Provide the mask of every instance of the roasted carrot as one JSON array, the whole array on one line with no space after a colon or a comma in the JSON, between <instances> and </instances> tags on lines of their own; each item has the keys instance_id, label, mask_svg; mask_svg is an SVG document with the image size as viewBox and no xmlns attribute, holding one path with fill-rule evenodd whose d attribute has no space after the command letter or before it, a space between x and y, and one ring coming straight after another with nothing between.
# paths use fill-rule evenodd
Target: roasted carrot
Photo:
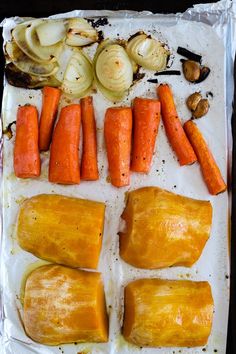
<instances>
[{"instance_id":1,"label":"roasted carrot","mask_svg":"<svg viewBox=\"0 0 236 354\"><path fill-rule=\"evenodd\" d=\"M133 140L132 155L131 170L137 172L142 172L147 173L149 172L154 151L156 138L158 131L160 120L160 103L158 100L141 98L135 98L133 106L133 125L134 123L133 132L134 130Z\"/></svg>"},{"instance_id":2,"label":"roasted carrot","mask_svg":"<svg viewBox=\"0 0 236 354\"><path fill-rule=\"evenodd\" d=\"M81 113L83 136L83 147L81 165L81 179L86 180L96 180L99 178L97 160L97 148L96 129L96 125L93 106L93 98L90 96L81 99Z\"/></svg>"},{"instance_id":3,"label":"roasted carrot","mask_svg":"<svg viewBox=\"0 0 236 354\"><path fill-rule=\"evenodd\" d=\"M108 108L105 115L104 131L105 137L105 141L107 153L109 169L109 172L112 184L117 187L120 187L128 185L130 181L130 162L131 146L132 124L132 112L131 108L127 107L115 107L111 108Z\"/></svg>"},{"instance_id":4,"label":"roasted carrot","mask_svg":"<svg viewBox=\"0 0 236 354\"><path fill-rule=\"evenodd\" d=\"M23 106L19 106L17 114L16 129L16 134L14 150L14 171L16 176L22 178L27 178L38 177L40 174L41 166L39 150L38 145L38 116L37 107L30 105Z\"/></svg>"},{"instance_id":5,"label":"roasted carrot","mask_svg":"<svg viewBox=\"0 0 236 354\"><path fill-rule=\"evenodd\" d=\"M157 92L161 103L161 113L165 128L167 136L171 145L177 156L181 166L194 163L197 159L196 155L184 131L177 113L172 93L170 87L166 84L162 84L157 88Z\"/></svg>"},{"instance_id":6,"label":"roasted carrot","mask_svg":"<svg viewBox=\"0 0 236 354\"><path fill-rule=\"evenodd\" d=\"M187 121L184 125L184 129L191 143L196 154L201 167L202 173L207 186L209 191L212 195L216 195L220 193L225 191L227 187L224 181L220 171L210 150L205 140L200 131L195 123L191 121Z\"/></svg>"},{"instance_id":7,"label":"roasted carrot","mask_svg":"<svg viewBox=\"0 0 236 354\"><path fill-rule=\"evenodd\" d=\"M49 148L51 140L53 128L54 123L56 119L58 105L61 93L61 91L57 88L46 86L43 89L43 95L42 110L40 119L39 136L39 147L40 151L45 151L49 150Z\"/></svg>"},{"instance_id":8,"label":"roasted carrot","mask_svg":"<svg viewBox=\"0 0 236 354\"><path fill-rule=\"evenodd\" d=\"M79 104L72 104L62 108L59 118L53 134L51 147L50 150L49 177L49 181L51 182L63 184L80 184L79 153L80 126L81 118L81 110Z\"/></svg>"}]
</instances>

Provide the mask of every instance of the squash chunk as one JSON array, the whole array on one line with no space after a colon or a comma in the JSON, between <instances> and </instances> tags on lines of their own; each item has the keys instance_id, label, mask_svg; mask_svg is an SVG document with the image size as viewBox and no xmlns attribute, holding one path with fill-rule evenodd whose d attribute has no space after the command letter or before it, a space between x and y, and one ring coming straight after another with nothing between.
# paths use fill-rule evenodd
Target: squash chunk
<instances>
[{"instance_id":1,"label":"squash chunk","mask_svg":"<svg viewBox=\"0 0 236 354\"><path fill-rule=\"evenodd\" d=\"M74 267L79 267L97 269L102 242L105 208L105 204L103 203L57 195L51 195L41 194L28 199L23 202L19 212L17 226L17 236L19 244L22 248L40 258L57 263Z\"/></svg>"},{"instance_id":2,"label":"squash chunk","mask_svg":"<svg viewBox=\"0 0 236 354\"><path fill-rule=\"evenodd\" d=\"M209 237L212 220L212 207L210 202L197 200L174 194L156 187L145 187L129 193L126 207L121 217L126 221L126 230L120 233L120 255L126 262L136 267L150 269L167 267L175 265L192 266L198 259Z\"/></svg>"},{"instance_id":3,"label":"squash chunk","mask_svg":"<svg viewBox=\"0 0 236 354\"><path fill-rule=\"evenodd\" d=\"M128 284L125 289L125 308L123 330L123 334L126 340L140 346L161 347L183 347L189 347L202 346L206 344L211 331L213 314L213 300L210 286L208 282L178 281L174 281L155 279L140 279Z\"/></svg>"},{"instance_id":4,"label":"squash chunk","mask_svg":"<svg viewBox=\"0 0 236 354\"><path fill-rule=\"evenodd\" d=\"M26 280L24 300L24 314L23 318L26 334L35 341L43 344L52 345L75 342L108 342L108 325L103 285L100 273L77 270L58 265L47 265L38 268L31 273Z\"/></svg>"}]
</instances>

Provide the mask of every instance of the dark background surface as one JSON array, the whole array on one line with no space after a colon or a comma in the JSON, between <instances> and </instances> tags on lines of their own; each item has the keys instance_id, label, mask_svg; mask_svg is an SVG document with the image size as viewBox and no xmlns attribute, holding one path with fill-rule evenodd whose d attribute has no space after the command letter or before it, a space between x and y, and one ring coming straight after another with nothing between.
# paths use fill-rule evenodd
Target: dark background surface
<instances>
[{"instance_id":1,"label":"dark background surface","mask_svg":"<svg viewBox=\"0 0 236 354\"><path fill-rule=\"evenodd\" d=\"M143 1L137 0L122 1L116 0L86 0L82 1L66 0L50 0L12 1L0 0L0 22L6 17L17 16L28 16L37 17L48 16L57 13L67 12L76 9L103 9L118 10L127 9L140 11L143 10L148 10L157 13L169 13L182 12L194 5L192 4L215 2L213 1L195 1L187 0L173 1L141 0ZM232 183L233 200L232 213L232 233L231 248L231 296L228 331L227 346L227 354L236 354L236 279L236 242L234 236L236 230L235 221L235 184ZM2 50L0 50L0 99L2 95L4 61ZM233 136L236 136L236 124L234 123L235 119L232 119ZM232 181L234 181L234 176L236 176L235 167L233 163ZM235 154L235 146L233 149L233 161ZM2 48L2 35L1 37L1 46ZM236 66L234 72L236 74ZM17 354L21 353L13 353Z\"/></svg>"}]
</instances>

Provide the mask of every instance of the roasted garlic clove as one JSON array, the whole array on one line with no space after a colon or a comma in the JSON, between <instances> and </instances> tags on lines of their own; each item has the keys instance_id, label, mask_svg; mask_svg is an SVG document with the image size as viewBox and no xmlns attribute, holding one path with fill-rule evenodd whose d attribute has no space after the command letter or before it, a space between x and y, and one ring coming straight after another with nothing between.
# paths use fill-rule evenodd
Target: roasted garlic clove
<instances>
[{"instance_id":1,"label":"roasted garlic clove","mask_svg":"<svg viewBox=\"0 0 236 354\"><path fill-rule=\"evenodd\" d=\"M198 92L194 92L196 93L191 94L188 98L186 102L187 106L192 112L196 110L198 104L202 98L202 95Z\"/></svg>"},{"instance_id":2,"label":"roasted garlic clove","mask_svg":"<svg viewBox=\"0 0 236 354\"><path fill-rule=\"evenodd\" d=\"M205 115L206 115L209 109L209 103L207 99L201 99L198 104L196 108L193 113L194 118L200 118Z\"/></svg>"},{"instance_id":3,"label":"roasted garlic clove","mask_svg":"<svg viewBox=\"0 0 236 354\"><path fill-rule=\"evenodd\" d=\"M208 99L202 99L202 95L198 92L194 92L196 93L191 94L186 101L187 106L192 113L194 119L195 118L200 118L205 115L206 115L209 109L209 104Z\"/></svg>"},{"instance_id":4,"label":"roasted garlic clove","mask_svg":"<svg viewBox=\"0 0 236 354\"><path fill-rule=\"evenodd\" d=\"M183 63L183 72L186 79L187 80L191 82L194 82L198 80L200 76L201 72L201 69L199 63L196 62L191 60L184 60Z\"/></svg>"}]
</instances>

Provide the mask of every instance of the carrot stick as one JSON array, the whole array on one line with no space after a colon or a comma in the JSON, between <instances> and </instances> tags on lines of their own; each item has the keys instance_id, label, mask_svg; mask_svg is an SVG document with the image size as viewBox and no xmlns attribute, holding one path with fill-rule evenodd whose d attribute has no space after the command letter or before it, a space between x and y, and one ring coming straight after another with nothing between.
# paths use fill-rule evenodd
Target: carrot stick
<instances>
[{"instance_id":1,"label":"carrot stick","mask_svg":"<svg viewBox=\"0 0 236 354\"><path fill-rule=\"evenodd\" d=\"M16 129L16 134L14 150L14 171L16 176L20 178L29 178L36 177L40 176L41 164L40 160L40 156L38 146L38 116L37 107L30 105L26 105L24 106L19 106L17 114Z\"/></svg>"},{"instance_id":2,"label":"carrot stick","mask_svg":"<svg viewBox=\"0 0 236 354\"><path fill-rule=\"evenodd\" d=\"M156 138L160 121L160 103L158 100L141 98L135 98L133 108L134 122L134 132L132 152L132 157L131 170L137 172L142 172L147 173L149 172L154 151Z\"/></svg>"},{"instance_id":3,"label":"carrot stick","mask_svg":"<svg viewBox=\"0 0 236 354\"><path fill-rule=\"evenodd\" d=\"M220 193L225 191L227 187L223 179L220 171L208 146L196 124L191 121L187 121L184 125L184 129L191 143L196 154L201 167L202 173L207 186L209 191L212 195L216 195Z\"/></svg>"},{"instance_id":4,"label":"carrot stick","mask_svg":"<svg viewBox=\"0 0 236 354\"><path fill-rule=\"evenodd\" d=\"M157 89L158 94L161 102L161 112L167 136L173 149L177 155L180 165L185 165L194 163L197 159L193 149L184 131L177 113L172 93L170 87L166 84L161 84Z\"/></svg>"},{"instance_id":5,"label":"carrot stick","mask_svg":"<svg viewBox=\"0 0 236 354\"><path fill-rule=\"evenodd\" d=\"M130 179L130 160L131 146L132 124L132 112L131 108L127 107L114 107L107 109L105 116L104 130L108 161L111 182L114 186L119 187L129 185Z\"/></svg>"},{"instance_id":6,"label":"carrot stick","mask_svg":"<svg viewBox=\"0 0 236 354\"><path fill-rule=\"evenodd\" d=\"M96 125L93 106L93 98L90 96L81 99L81 112L83 135L83 148L81 166L81 179L86 180L96 180L99 178L97 160L97 148L96 129Z\"/></svg>"},{"instance_id":7,"label":"carrot stick","mask_svg":"<svg viewBox=\"0 0 236 354\"><path fill-rule=\"evenodd\" d=\"M61 109L60 116L54 131L50 151L49 176L49 181L51 182L63 184L80 184L79 156L79 148L80 130L81 112L79 104L71 104Z\"/></svg>"},{"instance_id":8,"label":"carrot stick","mask_svg":"<svg viewBox=\"0 0 236 354\"><path fill-rule=\"evenodd\" d=\"M58 105L61 93L59 89L51 87L45 86L43 89L43 97L42 110L40 119L39 136L39 147L40 151L45 151L49 150L49 148L51 140L53 128L54 123L56 119Z\"/></svg>"}]
</instances>

